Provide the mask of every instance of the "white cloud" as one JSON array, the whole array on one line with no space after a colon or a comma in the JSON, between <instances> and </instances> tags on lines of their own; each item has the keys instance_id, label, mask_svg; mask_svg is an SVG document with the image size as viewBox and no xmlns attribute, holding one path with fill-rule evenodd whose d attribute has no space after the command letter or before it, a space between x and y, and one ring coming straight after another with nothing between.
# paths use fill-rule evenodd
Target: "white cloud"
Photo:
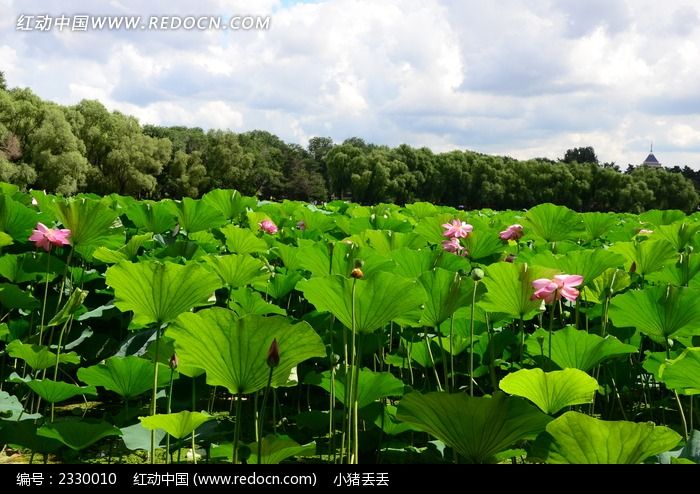
<instances>
[{"instance_id":1,"label":"white cloud","mask_svg":"<svg viewBox=\"0 0 700 494\"><path fill-rule=\"evenodd\" d=\"M693 0L592 0L584 3L547 0L503 0L495 3L470 0L320 0L311 3L275 0L204 0L199 2L115 0L99 4L86 0L0 0L0 70L5 71L10 85L29 86L42 97L70 105L84 98L99 99L109 107L135 115L144 123L225 128L241 131L260 128L302 145L313 135L331 135L336 141L355 135L375 143L396 145L402 142L442 150L466 148L524 158L539 156L558 158L573 146L594 146L600 159L624 165L643 160L650 140L654 140L656 154L665 164L690 164L700 168L700 70L700 12ZM85 33L16 33L16 15L42 12L122 15L209 15L258 14L271 16L270 30L245 32L155 32L101 31Z\"/></svg>"}]
</instances>

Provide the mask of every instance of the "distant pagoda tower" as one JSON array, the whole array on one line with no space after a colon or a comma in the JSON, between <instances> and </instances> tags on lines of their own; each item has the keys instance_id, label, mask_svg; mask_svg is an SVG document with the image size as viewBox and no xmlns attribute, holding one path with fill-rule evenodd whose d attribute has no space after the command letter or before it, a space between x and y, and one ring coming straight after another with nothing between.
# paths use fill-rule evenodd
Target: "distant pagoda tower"
<instances>
[{"instance_id":1,"label":"distant pagoda tower","mask_svg":"<svg viewBox=\"0 0 700 494\"><path fill-rule=\"evenodd\" d=\"M660 162L658 160L653 153L653 141L650 146L650 152L649 154L641 165L641 166L660 167L662 166Z\"/></svg>"}]
</instances>

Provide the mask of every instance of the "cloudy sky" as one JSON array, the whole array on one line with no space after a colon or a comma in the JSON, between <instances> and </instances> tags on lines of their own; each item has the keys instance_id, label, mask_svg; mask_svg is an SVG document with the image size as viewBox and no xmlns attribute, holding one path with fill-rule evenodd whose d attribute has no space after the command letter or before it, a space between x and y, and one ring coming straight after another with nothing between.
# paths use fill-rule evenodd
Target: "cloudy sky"
<instances>
[{"instance_id":1,"label":"cloudy sky","mask_svg":"<svg viewBox=\"0 0 700 494\"><path fill-rule=\"evenodd\" d=\"M377 144L427 146L436 150L467 149L522 158L538 157L561 158L568 147L593 146L601 160L637 164L643 160L653 139L655 155L664 163L700 167L700 6L695 0L498 0L336 0L296 1L292 0L106 1L0 0L0 70L5 72L10 86L27 86L44 98L70 105L84 99L99 99L109 108L135 115L144 123L238 130L265 129L290 142L305 144L311 136L331 136L336 142L355 135ZM145 25L150 16L230 16L252 14L270 17L268 30L87 30L17 31L19 15L141 15Z\"/></svg>"}]
</instances>

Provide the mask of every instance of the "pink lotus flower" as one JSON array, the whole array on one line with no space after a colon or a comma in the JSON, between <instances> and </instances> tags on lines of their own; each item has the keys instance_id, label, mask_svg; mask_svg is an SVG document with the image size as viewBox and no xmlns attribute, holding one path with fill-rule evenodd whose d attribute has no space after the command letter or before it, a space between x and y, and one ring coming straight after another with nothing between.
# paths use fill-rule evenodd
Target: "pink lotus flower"
<instances>
[{"instance_id":1,"label":"pink lotus flower","mask_svg":"<svg viewBox=\"0 0 700 494\"><path fill-rule=\"evenodd\" d=\"M29 238L29 241L35 242L37 246L42 248L48 252L54 246L60 247L66 245L70 245L69 239L72 232L68 229L53 229L46 227L43 223L38 223L36 229L33 230L32 234Z\"/></svg>"},{"instance_id":2,"label":"pink lotus flower","mask_svg":"<svg viewBox=\"0 0 700 494\"><path fill-rule=\"evenodd\" d=\"M509 226L506 230L500 232L499 235L500 239L506 241L513 240L518 241L523 235L523 229L522 225L518 224L514 224Z\"/></svg>"},{"instance_id":3,"label":"pink lotus flower","mask_svg":"<svg viewBox=\"0 0 700 494\"><path fill-rule=\"evenodd\" d=\"M549 304L563 297L571 302L575 302L579 295L579 290L575 288L583 283L583 277L579 275L568 275L557 275L552 279L543 278L532 281L532 285L535 290L534 294L531 296L531 300L543 300Z\"/></svg>"},{"instance_id":4,"label":"pink lotus flower","mask_svg":"<svg viewBox=\"0 0 700 494\"><path fill-rule=\"evenodd\" d=\"M468 255L468 251L462 246L457 238L454 237L442 242L443 249L448 252L464 256Z\"/></svg>"},{"instance_id":5,"label":"pink lotus flower","mask_svg":"<svg viewBox=\"0 0 700 494\"><path fill-rule=\"evenodd\" d=\"M297 222L296 226L298 230L305 231L306 229L306 225L304 221L302 220L298 222Z\"/></svg>"},{"instance_id":6,"label":"pink lotus flower","mask_svg":"<svg viewBox=\"0 0 700 494\"><path fill-rule=\"evenodd\" d=\"M441 226L447 230L442 235L451 238L466 238L473 231L473 226L462 221L457 219L455 219L448 223L444 224Z\"/></svg>"},{"instance_id":7,"label":"pink lotus flower","mask_svg":"<svg viewBox=\"0 0 700 494\"><path fill-rule=\"evenodd\" d=\"M275 223L268 219L266 219L259 223L259 227L264 231L267 233L271 234L275 234L278 232L278 228L275 224Z\"/></svg>"}]
</instances>

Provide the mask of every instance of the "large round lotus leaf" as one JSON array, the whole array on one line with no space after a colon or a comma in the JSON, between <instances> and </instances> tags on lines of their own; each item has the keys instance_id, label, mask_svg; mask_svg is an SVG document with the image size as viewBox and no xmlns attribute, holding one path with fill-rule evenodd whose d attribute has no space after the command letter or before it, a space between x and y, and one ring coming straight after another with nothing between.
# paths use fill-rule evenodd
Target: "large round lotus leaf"
<instances>
[{"instance_id":1,"label":"large round lotus leaf","mask_svg":"<svg viewBox=\"0 0 700 494\"><path fill-rule=\"evenodd\" d=\"M638 348L632 345L623 343L610 334L604 338L600 336L569 326L565 328L554 332L551 340L552 344L551 355L552 360L561 368L575 368L587 372L603 361L610 358L637 352ZM528 351L532 356L549 355L549 345L548 332L539 328L533 335L529 336L526 342ZM543 346L540 348L540 340Z\"/></svg>"},{"instance_id":2,"label":"large round lotus leaf","mask_svg":"<svg viewBox=\"0 0 700 494\"><path fill-rule=\"evenodd\" d=\"M53 203L52 208L64 227L71 230L70 241L77 251L88 260L91 260L92 253L99 247L105 247L111 249L116 249L122 246L125 241L124 228L120 226L115 226L115 220L118 216L118 212L111 209L99 201L83 197L81 198L71 198Z\"/></svg>"},{"instance_id":3,"label":"large round lotus leaf","mask_svg":"<svg viewBox=\"0 0 700 494\"><path fill-rule=\"evenodd\" d=\"M25 344L18 340L13 340L6 347L7 354L12 357L22 359L34 370L40 370L55 366L56 361L56 354L52 352L45 346ZM80 357L74 352L62 352L59 356L59 363L80 364Z\"/></svg>"},{"instance_id":4,"label":"large round lotus leaf","mask_svg":"<svg viewBox=\"0 0 700 494\"><path fill-rule=\"evenodd\" d=\"M384 397L394 396L394 397L403 395L405 386L403 382L388 372L374 372L368 369L361 369L358 375L358 407L362 408ZM340 369L336 372L333 390L336 399L347 406L351 405L346 396L346 377L344 369ZM305 384L313 384L319 386L330 393L331 387L331 374L329 370L319 374L313 373L309 373L305 379ZM349 366L347 372L352 372L353 367Z\"/></svg>"},{"instance_id":5,"label":"large round lotus leaf","mask_svg":"<svg viewBox=\"0 0 700 494\"><path fill-rule=\"evenodd\" d=\"M597 381L581 370L571 368L558 371L546 372L538 368L533 369L522 369L508 375L500 381L499 386L503 391L512 395L523 397L531 401L547 414L554 414L566 407L581 404L592 403L594 395L598 387Z\"/></svg>"},{"instance_id":6,"label":"large round lotus leaf","mask_svg":"<svg viewBox=\"0 0 700 494\"><path fill-rule=\"evenodd\" d=\"M634 242L619 242L614 244L610 249L610 251L622 254L626 259L625 269L629 270L634 262L636 274L645 275L658 271L669 265L674 264L678 254L671 244L664 240L648 240L640 243Z\"/></svg>"},{"instance_id":7,"label":"large round lotus leaf","mask_svg":"<svg viewBox=\"0 0 700 494\"><path fill-rule=\"evenodd\" d=\"M469 463L485 463L492 462L496 454L507 449L520 440L534 437L545 429L546 424L552 419L523 400L497 392L491 398L483 397L474 398L462 393L451 394L440 392L435 392L422 395L416 391L403 397L398 407L397 417L401 420L412 424L434 436L455 449Z\"/></svg>"},{"instance_id":8,"label":"large round lotus leaf","mask_svg":"<svg viewBox=\"0 0 700 494\"><path fill-rule=\"evenodd\" d=\"M407 318L411 312L417 311L426 298L424 290L414 282L390 273L381 272L365 280L354 280L337 275L320 278L314 278L300 282L297 287L317 310L330 312L337 317L340 322L348 328L352 329L352 299L353 283L356 282L355 293L355 330L359 333L371 333L394 320Z\"/></svg>"},{"instance_id":9,"label":"large round lotus leaf","mask_svg":"<svg viewBox=\"0 0 700 494\"><path fill-rule=\"evenodd\" d=\"M49 403L57 403L66 400L75 396L83 395L96 396L97 392L94 386L81 387L71 383L42 379L44 380L33 380L26 382L27 386Z\"/></svg>"},{"instance_id":10,"label":"large round lotus leaf","mask_svg":"<svg viewBox=\"0 0 700 494\"><path fill-rule=\"evenodd\" d=\"M326 356L326 352L322 340L309 324L305 322L295 324L280 316L266 317L254 315L238 318L230 309L212 308L193 313L182 314L167 330L167 335L175 340L176 351L181 363L206 370L207 384L225 386L233 394L252 393L266 386L269 374L267 357L272 341L276 338L280 351L279 365L274 368L272 386L285 385L292 370L296 365L310 358Z\"/></svg>"},{"instance_id":11,"label":"large round lotus leaf","mask_svg":"<svg viewBox=\"0 0 700 494\"><path fill-rule=\"evenodd\" d=\"M189 435L200 426L206 422L213 419L211 415L200 412L182 411L177 413L159 414L139 418L143 427L152 430L159 429L164 430L169 434L177 439L181 439Z\"/></svg>"},{"instance_id":12,"label":"large round lotus leaf","mask_svg":"<svg viewBox=\"0 0 700 494\"><path fill-rule=\"evenodd\" d=\"M301 445L287 436L279 436L269 435L262 439L261 452L261 464L278 464L289 458L300 456L310 457L316 455L316 446L315 442L303 445ZM249 446L252 454L248 460L249 465L257 464L257 443L251 443Z\"/></svg>"},{"instance_id":13,"label":"large round lotus leaf","mask_svg":"<svg viewBox=\"0 0 700 494\"><path fill-rule=\"evenodd\" d=\"M471 278L459 276L458 274L439 268L429 271L418 276L418 281L426 292L427 298L420 322L422 325L436 327L453 315L459 308L471 305L474 288L474 282Z\"/></svg>"},{"instance_id":14,"label":"large round lotus leaf","mask_svg":"<svg viewBox=\"0 0 700 494\"><path fill-rule=\"evenodd\" d=\"M668 388L677 390L679 392L688 395L700 394L700 348L686 348L678 358L666 362L661 365L659 371L659 377Z\"/></svg>"},{"instance_id":15,"label":"large round lotus leaf","mask_svg":"<svg viewBox=\"0 0 700 494\"><path fill-rule=\"evenodd\" d=\"M46 424L39 428L37 432L39 436L57 440L61 442L70 448L78 451L86 448L105 437L112 436L120 436L122 431L107 422L95 419L77 418L72 418Z\"/></svg>"},{"instance_id":16,"label":"large round lotus leaf","mask_svg":"<svg viewBox=\"0 0 700 494\"><path fill-rule=\"evenodd\" d=\"M616 296L612 299L609 311L609 315L616 327L634 327L660 344L666 344L666 338L670 336L685 336L695 334L700 334L700 290L682 287L651 286L642 290L630 291Z\"/></svg>"},{"instance_id":17,"label":"large round lotus leaf","mask_svg":"<svg viewBox=\"0 0 700 494\"><path fill-rule=\"evenodd\" d=\"M153 385L154 369L153 364L145 359L134 356L127 356L123 357L112 357L106 360L104 364L98 364L94 366L79 369L77 375L80 380L90 385L103 387L118 394L125 400L129 400L151 390ZM159 363L160 369L158 387L168 385L170 376L165 365Z\"/></svg>"},{"instance_id":18,"label":"large round lotus leaf","mask_svg":"<svg viewBox=\"0 0 700 494\"><path fill-rule=\"evenodd\" d=\"M557 242L571 239L575 239L583 235L583 223L581 217L573 211L563 206L559 206L549 203L545 203L532 208L526 213L524 222L526 230L543 239L547 242Z\"/></svg>"},{"instance_id":19,"label":"large round lotus leaf","mask_svg":"<svg viewBox=\"0 0 700 494\"><path fill-rule=\"evenodd\" d=\"M270 275L263 270L263 262L248 255L240 255L232 254L224 256L209 256L204 259L221 278L223 282L231 288L235 288L247 285L262 278L267 279Z\"/></svg>"},{"instance_id":20,"label":"large round lotus leaf","mask_svg":"<svg viewBox=\"0 0 700 494\"><path fill-rule=\"evenodd\" d=\"M542 454L548 463L591 464L637 464L649 457L669 450L675 447L681 439L679 434L664 426L657 426L652 423L637 423L625 421L604 421L576 412L567 412L560 417L549 423L546 428L547 435L541 441L549 443Z\"/></svg>"},{"instance_id":21,"label":"large round lotus leaf","mask_svg":"<svg viewBox=\"0 0 700 494\"><path fill-rule=\"evenodd\" d=\"M538 277L526 264L496 263L486 267L486 276L483 281L487 291L480 303L481 307L487 311L506 314L514 318L531 319L543 303L539 300L530 300L533 293L532 281Z\"/></svg>"},{"instance_id":22,"label":"large round lotus leaf","mask_svg":"<svg viewBox=\"0 0 700 494\"><path fill-rule=\"evenodd\" d=\"M142 324L171 322L179 315L195 306L206 304L211 295L220 287L221 283L217 275L194 263L182 265L152 261L135 263L122 262L106 270L106 283L114 288L115 296L115 305L122 311L133 311L135 320Z\"/></svg>"}]
</instances>

